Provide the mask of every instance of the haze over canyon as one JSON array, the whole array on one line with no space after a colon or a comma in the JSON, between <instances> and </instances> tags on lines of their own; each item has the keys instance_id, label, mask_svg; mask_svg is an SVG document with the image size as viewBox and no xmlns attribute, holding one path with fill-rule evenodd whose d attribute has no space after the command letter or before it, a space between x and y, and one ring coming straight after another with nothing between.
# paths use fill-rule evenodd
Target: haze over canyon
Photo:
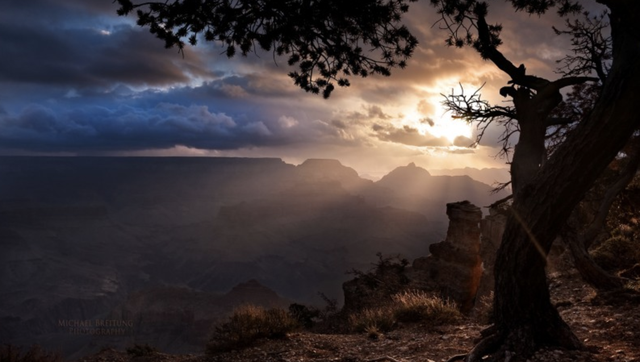
<instances>
[{"instance_id":1,"label":"haze over canyon","mask_svg":"<svg viewBox=\"0 0 640 362\"><path fill-rule=\"evenodd\" d=\"M341 283L349 279L348 270L369 270L377 252L414 259L429 254L429 245L444 239L447 226L445 203L466 200L483 207L507 195L504 191L492 194L492 187L469 176L488 182L509 179L506 169L479 169L449 170L458 176L435 175L413 164L396 168L376 182L361 178L356 171L335 160L312 159L295 166L278 159L214 158L0 157L0 267L0 340L17 344L39 343L45 347L62 348L66 356L80 356L105 345L126 345L134 341L163 345L163 350L177 352L200 352L213 324L242 302L285 307L292 302L320 304L319 293L341 300Z\"/></svg>"}]
</instances>

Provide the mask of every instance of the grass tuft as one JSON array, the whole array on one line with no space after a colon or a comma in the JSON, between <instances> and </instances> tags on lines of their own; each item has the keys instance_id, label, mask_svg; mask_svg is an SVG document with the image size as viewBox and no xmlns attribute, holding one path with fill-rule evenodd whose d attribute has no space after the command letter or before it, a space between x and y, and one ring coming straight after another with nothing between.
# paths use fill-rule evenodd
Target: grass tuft
<instances>
[{"instance_id":1,"label":"grass tuft","mask_svg":"<svg viewBox=\"0 0 640 362\"><path fill-rule=\"evenodd\" d=\"M366 333L371 334L370 331L376 331L376 333L383 333L392 330L395 326L396 322L393 311L390 307L380 307L376 308L367 308L355 313L349 315L348 321L352 330L358 333Z\"/></svg>"},{"instance_id":2,"label":"grass tuft","mask_svg":"<svg viewBox=\"0 0 640 362\"><path fill-rule=\"evenodd\" d=\"M227 322L216 328L215 333L207 345L206 353L213 354L238 349L245 348L264 338L271 339L278 339L285 338L287 334L297 329L298 325L297 321L285 310L276 308L268 309L252 305L247 305L237 308L232 314Z\"/></svg>"},{"instance_id":3,"label":"grass tuft","mask_svg":"<svg viewBox=\"0 0 640 362\"><path fill-rule=\"evenodd\" d=\"M418 290L411 290L398 293L392 296L391 302L384 306L373 308L367 308L355 313L349 314L349 323L352 331L360 333L366 333L372 338L376 338L379 334L387 332L395 328L399 322L406 323L423 323L430 326L434 326L457 323L462 319L462 315L459 311L454 303Z\"/></svg>"},{"instance_id":4,"label":"grass tuft","mask_svg":"<svg viewBox=\"0 0 640 362\"><path fill-rule=\"evenodd\" d=\"M437 325L452 324L458 322L462 317L454 302L440 298L432 296L420 290L411 290L392 295L394 316L399 322L410 323L420 322L435 326Z\"/></svg>"}]
</instances>

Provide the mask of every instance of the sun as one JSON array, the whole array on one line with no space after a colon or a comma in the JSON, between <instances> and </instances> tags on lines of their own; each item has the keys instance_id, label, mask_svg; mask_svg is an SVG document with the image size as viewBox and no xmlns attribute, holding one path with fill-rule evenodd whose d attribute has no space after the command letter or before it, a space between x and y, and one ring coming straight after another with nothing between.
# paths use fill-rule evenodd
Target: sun
<instances>
[{"instance_id":1,"label":"sun","mask_svg":"<svg viewBox=\"0 0 640 362\"><path fill-rule=\"evenodd\" d=\"M452 142L459 136L463 136L468 138L472 138L472 126L463 120L452 118L450 112L446 112L444 108L439 103L433 102L435 114L428 118L434 123L432 124L425 119L428 117L414 110L406 113L405 118L409 125L417 129L422 134L430 134L438 138L443 137Z\"/></svg>"}]
</instances>

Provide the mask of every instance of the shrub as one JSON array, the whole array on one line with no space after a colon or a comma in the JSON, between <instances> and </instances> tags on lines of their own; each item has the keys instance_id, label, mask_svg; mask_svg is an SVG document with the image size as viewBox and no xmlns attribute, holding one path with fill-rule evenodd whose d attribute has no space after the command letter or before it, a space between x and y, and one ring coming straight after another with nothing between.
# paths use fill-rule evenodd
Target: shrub
<instances>
[{"instance_id":1,"label":"shrub","mask_svg":"<svg viewBox=\"0 0 640 362\"><path fill-rule=\"evenodd\" d=\"M8 344L0 346L0 362L63 362L62 358L59 354L45 351L39 346L35 345L33 346L23 354L21 348Z\"/></svg>"},{"instance_id":2,"label":"shrub","mask_svg":"<svg viewBox=\"0 0 640 362\"><path fill-rule=\"evenodd\" d=\"M637 242L632 241L627 237L623 235L618 235L606 240L594 250L590 252L595 262L603 268L610 271L628 269L640 261L640 249Z\"/></svg>"},{"instance_id":3,"label":"shrub","mask_svg":"<svg viewBox=\"0 0 640 362\"><path fill-rule=\"evenodd\" d=\"M394 317L399 321L407 323L416 322L424 322L430 325L439 325L455 323L461 319L461 314L453 302L437 297L432 296L420 290L414 290L412 291L405 291L392 296Z\"/></svg>"},{"instance_id":4,"label":"shrub","mask_svg":"<svg viewBox=\"0 0 640 362\"><path fill-rule=\"evenodd\" d=\"M289 306L289 313L292 318L296 320L299 324L305 328L310 328L314 326L316 321L321 317L321 311L315 308L310 308L300 304L294 303Z\"/></svg>"},{"instance_id":5,"label":"shrub","mask_svg":"<svg viewBox=\"0 0 640 362\"><path fill-rule=\"evenodd\" d=\"M354 269L349 272L355 275L366 286L377 294L390 295L402 289L407 285L409 281L405 274L406 267L409 263L407 259L402 258L398 255L385 257L380 251L376 254L378 261L373 264L373 268L367 272L364 272Z\"/></svg>"},{"instance_id":6,"label":"shrub","mask_svg":"<svg viewBox=\"0 0 640 362\"><path fill-rule=\"evenodd\" d=\"M344 308L347 310L361 310L367 308L373 308L380 307L383 301L387 300L390 296L403 290L408 286L409 280L405 273L405 269L409 262L405 259L402 259L398 256L384 257L381 253L377 253L378 261L373 264L373 268L366 272L354 269L348 272L356 276L352 281L346 282L351 285L349 295L345 294L345 304Z\"/></svg>"},{"instance_id":7,"label":"shrub","mask_svg":"<svg viewBox=\"0 0 640 362\"><path fill-rule=\"evenodd\" d=\"M152 355L158 352L158 350L150 345L145 343L144 345L138 344L137 343L133 346L126 349L127 354L128 354L134 357L139 357Z\"/></svg>"},{"instance_id":8,"label":"shrub","mask_svg":"<svg viewBox=\"0 0 640 362\"><path fill-rule=\"evenodd\" d=\"M393 329L396 323L396 322L392 308L388 307L380 307L376 308L367 308L356 313L350 314L348 320L352 330L359 333L367 333L371 335L373 330L377 333L383 332L387 332Z\"/></svg>"},{"instance_id":9,"label":"shrub","mask_svg":"<svg viewBox=\"0 0 640 362\"><path fill-rule=\"evenodd\" d=\"M492 291L487 295L481 296L479 303L476 303L474 314L474 318L478 323L485 324L490 324L493 320L493 306L494 292Z\"/></svg>"},{"instance_id":10,"label":"shrub","mask_svg":"<svg viewBox=\"0 0 640 362\"><path fill-rule=\"evenodd\" d=\"M277 339L286 337L287 333L294 331L298 326L296 320L289 315L285 310L276 308L272 309L265 309L261 307L250 305L246 305L236 309L230 317L229 321L216 328L215 332L207 346L207 353L213 353L222 352L247 347L259 340L264 338L273 339Z\"/></svg>"}]
</instances>

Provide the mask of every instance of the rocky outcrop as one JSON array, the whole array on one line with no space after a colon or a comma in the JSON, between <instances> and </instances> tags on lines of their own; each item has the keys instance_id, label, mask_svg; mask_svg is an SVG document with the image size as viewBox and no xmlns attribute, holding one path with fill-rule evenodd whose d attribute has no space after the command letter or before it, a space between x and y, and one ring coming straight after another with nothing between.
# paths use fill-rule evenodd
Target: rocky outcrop
<instances>
[{"instance_id":1,"label":"rocky outcrop","mask_svg":"<svg viewBox=\"0 0 640 362\"><path fill-rule=\"evenodd\" d=\"M468 312L473 306L482 273L482 263L480 253L481 249L479 224L482 217L482 212L479 208L467 201L447 204L447 214L450 220L446 239L440 243L432 244L429 248L431 255L414 260L410 274L414 283L422 289L428 289L438 291L445 297L454 300L463 312Z\"/></svg>"},{"instance_id":2,"label":"rocky outcrop","mask_svg":"<svg viewBox=\"0 0 640 362\"><path fill-rule=\"evenodd\" d=\"M494 289L494 275L493 271L496 257L497 250L500 245L505 228L507 218L505 214L490 208L490 214L481 220L480 226L481 232L481 246L480 253L482 261L483 271L476 297L476 303L480 302L483 297L488 297Z\"/></svg>"},{"instance_id":3,"label":"rocky outcrop","mask_svg":"<svg viewBox=\"0 0 640 362\"><path fill-rule=\"evenodd\" d=\"M393 285L401 289L417 289L435 293L456 302L463 313L470 314L477 310L484 310L494 289L494 275L493 271L497 250L501 242L507 219L505 213L499 210L491 209L489 215L483 218L480 208L467 201L447 204L447 213L449 224L445 241L429 245L430 256L415 259L410 267L405 267L399 261L388 265L386 275L382 275L380 267L369 277L377 283L370 283L362 276L344 283L345 310L350 311L375 306L373 302L387 299L391 294L384 290L383 285ZM386 283L378 283L386 278L392 282Z\"/></svg>"}]
</instances>

